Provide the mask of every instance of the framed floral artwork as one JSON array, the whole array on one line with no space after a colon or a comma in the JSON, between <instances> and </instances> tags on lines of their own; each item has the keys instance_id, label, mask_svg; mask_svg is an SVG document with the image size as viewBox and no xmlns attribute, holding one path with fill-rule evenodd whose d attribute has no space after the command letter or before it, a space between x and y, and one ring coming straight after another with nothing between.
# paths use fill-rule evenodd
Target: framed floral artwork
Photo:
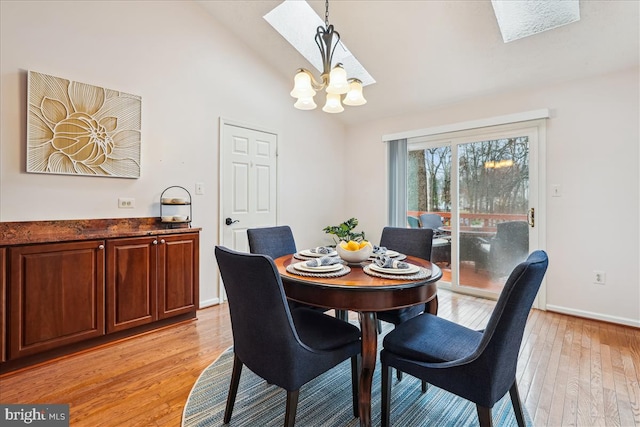
<instances>
[{"instance_id":1,"label":"framed floral artwork","mask_svg":"<svg viewBox=\"0 0 640 427\"><path fill-rule=\"evenodd\" d=\"M139 178L141 170L141 97L122 92L73 81L36 72L28 71L28 102L26 171L37 173L95 176L129 178Z\"/></svg>"}]
</instances>

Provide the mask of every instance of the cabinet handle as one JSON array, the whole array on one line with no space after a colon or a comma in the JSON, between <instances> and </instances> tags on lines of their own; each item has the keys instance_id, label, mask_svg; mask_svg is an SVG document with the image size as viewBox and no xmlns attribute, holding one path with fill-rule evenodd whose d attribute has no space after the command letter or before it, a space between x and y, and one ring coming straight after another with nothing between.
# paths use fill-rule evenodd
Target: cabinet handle
<instances>
[{"instance_id":1,"label":"cabinet handle","mask_svg":"<svg viewBox=\"0 0 640 427\"><path fill-rule=\"evenodd\" d=\"M104 249L104 245L102 244L101 243L98 247L99 251L100 250Z\"/></svg>"},{"instance_id":2,"label":"cabinet handle","mask_svg":"<svg viewBox=\"0 0 640 427\"><path fill-rule=\"evenodd\" d=\"M153 245L157 245L158 243L157 239L156 241L155 239L153 242Z\"/></svg>"},{"instance_id":3,"label":"cabinet handle","mask_svg":"<svg viewBox=\"0 0 640 427\"><path fill-rule=\"evenodd\" d=\"M163 244L165 243L165 240L163 239L161 239L160 243Z\"/></svg>"}]
</instances>

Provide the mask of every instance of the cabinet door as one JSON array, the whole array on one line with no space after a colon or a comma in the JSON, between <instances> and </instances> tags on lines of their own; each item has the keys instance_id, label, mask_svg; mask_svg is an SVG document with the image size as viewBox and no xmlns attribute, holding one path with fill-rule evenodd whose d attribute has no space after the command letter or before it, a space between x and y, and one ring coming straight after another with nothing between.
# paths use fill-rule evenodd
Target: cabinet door
<instances>
[{"instance_id":1,"label":"cabinet door","mask_svg":"<svg viewBox=\"0 0 640 427\"><path fill-rule=\"evenodd\" d=\"M158 248L158 266L159 318L165 318L196 311L198 307L199 273L199 233L185 233L185 234L161 236Z\"/></svg>"},{"instance_id":2,"label":"cabinet door","mask_svg":"<svg viewBox=\"0 0 640 427\"><path fill-rule=\"evenodd\" d=\"M110 333L150 323L157 320L157 293L156 289L157 275L157 251L158 241L156 237L140 237L136 238L115 239L107 241L107 332Z\"/></svg>"},{"instance_id":3,"label":"cabinet door","mask_svg":"<svg viewBox=\"0 0 640 427\"><path fill-rule=\"evenodd\" d=\"M10 292L9 318L10 338L9 358L12 359L37 353L65 345L104 335L104 241L99 241L76 242L13 247L9 248L10 266L9 286Z\"/></svg>"}]
</instances>

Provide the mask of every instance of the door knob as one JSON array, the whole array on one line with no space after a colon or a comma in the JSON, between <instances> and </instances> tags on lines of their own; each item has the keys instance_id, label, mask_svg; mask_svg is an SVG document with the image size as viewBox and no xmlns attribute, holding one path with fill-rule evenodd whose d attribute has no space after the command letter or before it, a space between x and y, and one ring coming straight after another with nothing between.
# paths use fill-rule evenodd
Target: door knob
<instances>
[{"instance_id":1,"label":"door knob","mask_svg":"<svg viewBox=\"0 0 640 427\"><path fill-rule=\"evenodd\" d=\"M239 222L239 220L233 220L230 218L226 218L225 223L226 225L230 225L234 223Z\"/></svg>"}]
</instances>

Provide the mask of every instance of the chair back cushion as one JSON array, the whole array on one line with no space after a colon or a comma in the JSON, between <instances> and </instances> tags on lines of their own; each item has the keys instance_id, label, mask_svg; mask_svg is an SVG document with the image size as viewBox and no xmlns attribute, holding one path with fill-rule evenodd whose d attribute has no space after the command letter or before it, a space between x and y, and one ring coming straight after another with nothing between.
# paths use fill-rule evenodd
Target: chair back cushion
<instances>
[{"instance_id":1,"label":"chair back cushion","mask_svg":"<svg viewBox=\"0 0 640 427\"><path fill-rule=\"evenodd\" d=\"M267 255L274 259L287 254L294 254L297 250L293 234L289 226L278 226L271 227L248 229L247 233L250 252L256 254L262 254Z\"/></svg>"},{"instance_id":2,"label":"chair back cushion","mask_svg":"<svg viewBox=\"0 0 640 427\"><path fill-rule=\"evenodd\" d=\"M432 247L433 235L433 230L428 228L412 228L390 227L384 227L380 240L380 245L392 250L411 256L415 256L426 260L430 260Z\"/></svg>"},{"instance_id":3,"label":"chair back cushion","mask_svg":"<svg viewBox=\"0 0 640 427\"><path fill-rule=\"evenodd\" d=\"M283 353L290 354L301 344L295 330L279 274L272 260L264 255L241 253L216 245L215 254L228 299L234 343L234 352L253 372L272 383L279 384L281 380L272 377L279 371L287 371L291 366L285 366Z\"/></svg>"}]
</instances>

